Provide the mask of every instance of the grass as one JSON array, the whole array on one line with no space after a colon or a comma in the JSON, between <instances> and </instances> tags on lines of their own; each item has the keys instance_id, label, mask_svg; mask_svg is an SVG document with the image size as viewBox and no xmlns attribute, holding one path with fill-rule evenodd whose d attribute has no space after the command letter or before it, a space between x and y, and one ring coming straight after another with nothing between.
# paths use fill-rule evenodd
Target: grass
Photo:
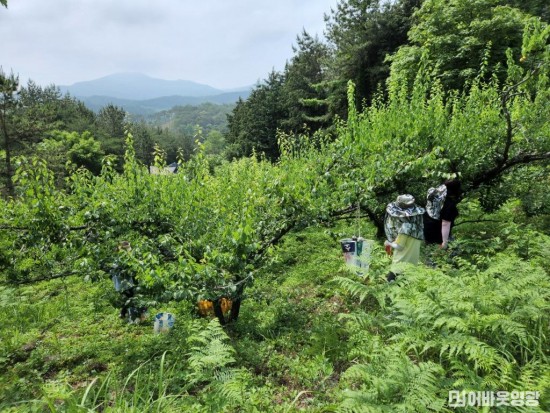
<instances>
[{"instance_id":1,"label":"grass","mask_svg":"<svg viewBox=\"0 0 550 413\"><path fill-rule=\"evenodd\" d=\"M442 411L448 387L467 379L479 384L492 380L499 389L541 390L541 400L549 394L550 370L537 361L530 365L520 360L548 360L547 335L538 331L548 318L537 309L547 308L548 283L542 281L541 268L547 273L549 237L539 237L540 249L530 248L531 262L504 255L491 264L495 252L517 248L515 238L494 239L486 250L472 249L478 228L463 230L461 248L474 251L454 257L441 251L425 249L426 257L436 261L438 268L420 266L396 283L387 285L385 278L389 262L378 242L375 247L368 277L360 278L345 268L338 241L354 232L343 224L338 229L314 228L286 237L247 290L238 322L222 329L215 321L197 317L190 303L180 302L149 310L151 315L164 310L176 314L176 325L169 334L153 335L152 317L142 325L129 325L118 318L118 311L111 305L113 289L110 279L92 284L76 277L14 289L0 286L0 412L291 412L300 411L323 412L353 410L367 401L377 408L389 411L424 411L424 399ZM515 357L503 371L480 372L469 365L483 359L485 353L473 354L475 349L487 349L503 358ZM513 316L498 307L499 299L489 300L493 283L522 308L513 322L498 321ZM444 342L447 333L454 338L465 321L476 325L476 341L465 353L461 343ZM521 285L513 270L537 280L529 294L538 299L528 305L508 286ZM483 319L476 312L467 317L444 316L448 312L461 313L482 304L488 325L474 323ZM514 345L522 336L528 330L534 344ZM457 302L449 286L464 293ZM373 239L374 229L366 228L362 232ZM440 315L435 315L432 303L438 303ZM432 337L430 351L423 337ZM425 310L422 317L415 315L422 306ZM423 398L414 399L417 391Z\"/></svg>"},{"instance_id":2,"label":"grass","mask_svg":"<svg viewBox=\"0 0 550 413\"><path fill-rule=\"evenodd\" d=\"M182 373L188 368L185 354L189 352L189 345L186 341L195 322L204 325L208 320L197 320L189 303L175 303L149 312L170 311L176 314L176 327L169 335L153 335L152 321L141 325L128 325L119 319L117 310L111 306L112 286L110 279L93 284L75 277L18 288L0 287L0 411L58 411L89 408L108 409L151 411L185 407L192 410L204 408L205 398L200 385L182 392L187 380ZM284 411L288 407L319 405L327 401L327 389L334 386L345 364L342 360L345 347L341 345L343 332L336 316L350 304L328 282L336 275L345 275L338 241L324 229L317 228L287 237L269 263L256 278L254 285L247 290L239 321L226 329L236 360L233 367L249 372L259 407L278 406Z\"/></svg>"}]
</instances>

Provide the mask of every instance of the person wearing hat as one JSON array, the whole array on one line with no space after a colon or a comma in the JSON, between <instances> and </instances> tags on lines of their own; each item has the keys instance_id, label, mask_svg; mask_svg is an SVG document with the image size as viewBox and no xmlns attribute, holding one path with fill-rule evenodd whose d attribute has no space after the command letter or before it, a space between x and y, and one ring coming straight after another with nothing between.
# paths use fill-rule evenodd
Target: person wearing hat
<instances>
[{"instance_id":1,"label":"person wearing hat","mask_svg":"<svg viewBox=\"0 0 550 413\"><path fill-rule=\"evenodd\" d=\"M427 244L439 244L441 248L446 248L451 235L451 230L459 213L456 205L460 202L461 188L460 180L454 179L445 181L445 183L436 188L429 188L427 196L426 212L424 216L424 236Z\"/></svg>"},{"instance_id":2,"label":"person wearing hat","mask_svg":"<svg viewBox=\"0 0 550 413\"><path fill-rule=\"evenodd\" d=\"M418 264L420 253L420 248L424 239L423 216L425 209L415 204L415 198L409 194L404 194L397 197L396 201L388 204L386 210L386 216L384 224L386 238L385 247L393 249L391 270L387 277L388 281L394 281L397 274L401 272L400 268L403 263Z\"/></svg>"},{"instance_id":3,"label":"person wearing hat","mask_svg":"<svg viewBox=\"0 0 550 413\"><path fill-rule=\"evenodd\" d=\"M121 308L119 317L123 319L128 318L130 322L135 322L135 320L141 320L145 314L147 308L136 306L136 302L137 281L134 276L131 263L132 259L131 253L132 249L129 241L121 241L117 248L118 255L113 264L111 270L115 290L120 294Z\"/></svg>"}]
</instances>

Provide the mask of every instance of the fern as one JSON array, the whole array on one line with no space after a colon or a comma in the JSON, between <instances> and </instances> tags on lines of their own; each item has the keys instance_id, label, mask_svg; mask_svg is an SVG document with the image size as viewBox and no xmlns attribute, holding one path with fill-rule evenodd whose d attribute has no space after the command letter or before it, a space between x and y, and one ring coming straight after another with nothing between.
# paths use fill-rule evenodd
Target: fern
<instances>
[{"instance_id":1,"label":"fern","mask_svg":"<svg viewBox=\"0 0 550 413\"><path fill-rule=\"evenodd\" d=\"M194 333L191 334L187 340L190 347L190 351L188 360L190 373L189 374L190 384L194 385L198 383L209 382L215 379L220 372L231 364L235 362L234 356L235 350L227 343L229 339L219 323L217 319L212 319L206 326L206 328L197 332L198 324L195 324Z\"/></svg>"},{"instance_id":2,"label":"fern","mask_svg":"<svg viewBox=\"0 0 550 413\"><path fill-rule=\"evenodd\" d=\"M359 301L362 304L366 304L370 308L379 308L377 307L385 308L388 304L388 294L392 295L385 283L376 283L369 279L366 280L367 284L363 283L366 281L338 276L333 279L332 282L343 291Z\"/></svg>"},{"instance_id":3,"label":"fern","mask_svg":"<svg viewBox=\"0 0 550 413\"><path fill-rule=\"evenodd\" d=\"M216 406L217 411L227 411L232 407L242 405L245 401L251 379L250 373L244 369L239 369L231 367L235 362L235 351L229 343L229 338L219 323L218 319L212 319L203 329L200 321L194 324L191 335L187 339L190 349L188 360L189 371L187 377L188 381L187 390L199 391L199 395L203 405L212 409Z\"/></svg>"},{"instance_id":4,"label":"fern","mask_svg":"<svg viewBox=\"0 0 550 413\"><path fill-rule=\"evenodd\" d=\"M338 410L340 412L381 411L441 411L444 401L439 393L439 384L443 377L442 367L432 362L415 364L395 346L380 346L379 342L370 348L371 352L366 362L352 366L345 372L344 381L357 389L344 392L344 398Z\"/></svg>"},{"instance_id":5,"label":"fern","mask_svg":"<svg viewBox=\"0 0 550 413\"><path fill-rule=\"evenodd\" d=\"M360 302L364 301L371 293L371 288L359 281L344 277L339 276L334 278L333 281L336 285L345 291L351 296L355 298L358 298Z\"/></svg>"},{"instance_id":6,"label":"fern","mask_svg":"<svg viewBox=\"0 0 550 413\"><path fill-rule=\"evenodd\" d=\"M350 357L354 364L343 374L343 382L350 387L343 397L338 412L378 411L407 412L448 411L445 405L449 390L510 391L520 389L540 392L542 398L550 393L550 379L547 350L550 346L548 327L550 320L550 281L544 269L508 253L486 258L483 266L469 265L466 259L459 268L444 266L437 269L410 266L395 285L366 285L356 281L343 278L335 280L339 287L361 302L373 296L381 305L368 313L358 307L354 313L340 316L350 332Z\"/></svg>"}]
</instances>

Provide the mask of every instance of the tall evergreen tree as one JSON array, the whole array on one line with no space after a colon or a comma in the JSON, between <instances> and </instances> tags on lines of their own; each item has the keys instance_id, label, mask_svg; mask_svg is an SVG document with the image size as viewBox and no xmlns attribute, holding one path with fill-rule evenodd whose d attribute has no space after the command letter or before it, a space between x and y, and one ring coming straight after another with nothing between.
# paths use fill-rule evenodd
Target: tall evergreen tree
<instances>
[{"instance_id":1,"label":"tall evergreen tree","mask_svg":"<svg viewBox=\"0 0 550 413\"><path fill-rule=\"evenodd\" d=\"M98 138L102 144L102 146L107 153L118 155L122 155L124 152L124 146L125 134L127 127L126 113L123 109L112 104L109 104L100 110L96 119Z\"/></svg>"},{"instance_id":2,"label":"tall evergreen tree","mask_svg":"<svg viewBox=\"0 0 550 413\"><path fill-rule=\"evenodd\" d=\"M14 156L31 153L33 145L44 139L46 132L57 128L61 124L57 119L56 104L60 97L60 91L53 86L42 88L30 80L27 87L20 87L18 76L13 74L7 75L0 68L0 132L3 157L2 174L4 178L6 193L11 196L15 195L13 178L15 171Z\"/></svg>"},{"instance_id":3,"label":"tall evergreen tree","mask_svg":"<svg viewBox=\"0 0 550 413\"><path fill-rule=\"evenodd\" d=\"M144 121L132 124L131 132L134 138L134 146L136 153L136 158L143 162L146 165L152 165L153 161L153 154L155 143L152 131L150 127L148 127Z\"/></svg>"},{"instance_id":4,"label":"tall evergreen tree","mask_svg":"<svg viewBox=\"0 0 550 413\"><path fill-rule=\"evenodd\" d=\"M86 131L95 132L95 128L96 116L94 112L86 107L84 103L68 95L66 95L57 102L57 117L61 124L61 129L68 131L81 133Z\"/></svg>"},{"instance_id":5,"label":"tall evergreen tree","mask_svg":"<svg viewBox=\"0 0 550 413\"><path fill-rule=\"evenodd\" d=\"M285 78L283 93L288 112L288 117L282 120L281 124L284 131L289 133L314 132L329 125L330 119L327 106L327 92L323 83L329 51L327 46L320 41L317 37L313 37L304 30L301 35L297 36L297 45L293 47L294 55L285 68Z\"/></svg>"},{"instance_id":6,"label":"tall evergreen tree","mask_svg":"<svg viewBox=\"0 0 550 413\"><path fill-rule=\"evenodd\" d=\"M331 86L331 111L345 118L347 111L346 85L350 79L356 84L356 102L359 107L364 103L369 103L377 89L389 75L389 65L386 61L386 56L394 52L400 46L407 42L407 33L411 25L411 19L414 11L420 4L422 0L401 0L396 2L375 0L342 0L325 18L327 26L326 35L334 55L330 67L328 79Z\"/></svg>"},{"instance_id":7,"label":"tall evergreen tree","mask_svg":"<svg viewBox=\"0 0 550 413\"><path fill-rule=\"evenodd\" d=\"M277 139L277 131L281 126L282 120L288 118L288 111L286 110L283 93L284 75L273 70L265 81L257 85L246 101L239 100L232 114L228 115L228 131L225 138L229 145L227 155L231 157L249 156L254 152L265 155L268 159L273 160L277 159L279 155L279 149Z\"/></svg>"},{"instance_id":8,"label":"tall evergreen tree","mask_svg":"<svg viewBox=\"0 0 550 413\"><path fill-rule=\"evenodd\" d=\"M2 136L2 148L4 152L4 157L5 165L2 172L5 180L5 187L8 195L14 196L14 189L13 176L14 172L13 159L13 152L16 141L15 131L13 125L15 112L18 106L16 94L19 88L19 79L13 73L7 77L4 72L0 70L0 132Z\"/></svg>"}]
</instances>

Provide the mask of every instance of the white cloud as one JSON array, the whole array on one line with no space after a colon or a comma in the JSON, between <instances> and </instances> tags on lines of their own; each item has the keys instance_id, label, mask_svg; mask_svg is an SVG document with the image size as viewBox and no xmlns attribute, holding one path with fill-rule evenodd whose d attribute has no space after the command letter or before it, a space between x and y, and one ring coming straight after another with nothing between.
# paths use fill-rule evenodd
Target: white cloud
<instances>
[{"instance_id":1,"label":"white cloud","mask_svg":"<svg viewBox=\"0 0 550 413\"><path fill-rule=\"evenodd\" d=\"M117 72L133 71L168 79L186 79L226 88L250 84L267 75L272 68L281 70L286 60L292 56L291 46L302 29L321 35L324 28L323 15L336 5L337 0L235 0L230 2L219 0L162 0L155 2L148 0L41 0L11 0L8 9L0 9L0 38L5 39L0 46L0 63L6 72L12 69L24 79L31 78L41 84L69 84L77 81L91 79Z\"/></svg>"}]
</instances>

